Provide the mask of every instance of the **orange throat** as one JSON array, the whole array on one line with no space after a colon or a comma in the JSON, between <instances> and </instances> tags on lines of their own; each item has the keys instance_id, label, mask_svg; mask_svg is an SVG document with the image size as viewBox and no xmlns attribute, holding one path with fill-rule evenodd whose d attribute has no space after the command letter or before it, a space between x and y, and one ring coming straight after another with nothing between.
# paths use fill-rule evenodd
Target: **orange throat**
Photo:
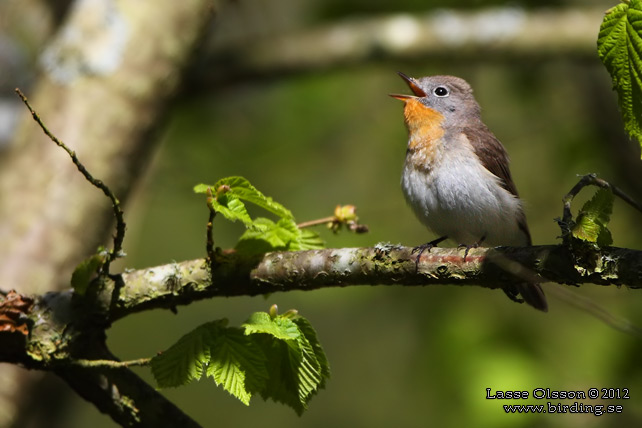
<instances>
[{"instance_id":1,"label":"orange throat","mask_svg":"<svg viewBox=\"0 0 642 428\"><path fill-rule=\"evenodd\" d=\"M416 99L411 98L405 101L404 113L405 121L409 134L409 138L408 149L412 152L421 151L426 158L431 158L444 134L442 124L444 117L441 113L424 105Z\"/></svg>"}]
</instances>

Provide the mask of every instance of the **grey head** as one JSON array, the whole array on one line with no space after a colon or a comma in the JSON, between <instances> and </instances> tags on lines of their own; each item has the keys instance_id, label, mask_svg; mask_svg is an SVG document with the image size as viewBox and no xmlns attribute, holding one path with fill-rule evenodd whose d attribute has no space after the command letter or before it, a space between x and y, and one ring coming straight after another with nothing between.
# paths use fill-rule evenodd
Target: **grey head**
<instances>
[{"instance_id":1,"label":"grey head","mask_svg":"<svg viewBox=\"0 0 642 428\"><path fill-rule=\"evenodd\" d=\"M396 98L402 97L407 98L414 98L426 106L437 111L443 115L447 123L465 122L469 120L479 120L480 116L480 107L473 95L472 87L463 79L453 76L443 75L429 76L416 79L400 72L398 73L406 82L415 96L393 95Z\"/></svg>"}]
</instances>

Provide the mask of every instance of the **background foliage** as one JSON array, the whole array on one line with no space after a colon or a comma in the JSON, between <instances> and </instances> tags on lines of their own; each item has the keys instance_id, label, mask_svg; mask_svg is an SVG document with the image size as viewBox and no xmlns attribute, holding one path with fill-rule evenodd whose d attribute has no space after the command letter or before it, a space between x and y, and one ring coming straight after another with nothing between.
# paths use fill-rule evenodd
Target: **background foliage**
<instances>
[{"instance_id":1,"label":"background foliage","mask_svg":"<svg viewBox=\"0 0 642 428\"><path fill-rule=\"evenodd\" d=\"M217 181L220 177L241 175L288 207L299 221L330 215L336 203L357 204L361 220L371 227L368 235L322 233L329 246L369 246L384 240L415 246L432 238L406 208L399 186L406 141L400 104L386 95L407 90L394 71L400 70L409 75L452 74L466 78L474 87L485 121L511 153L513 175L525 205L534 244L558 243L559 229L552 219L561 215L561 198L577 180L576 174L593 172L635 194L639 163L632 169L621 163L622 156L639 159L639 148L613 143L626 140L608 75L596 55L592 58L556 57L431 59L402 62L385 61L301 74L223 82L209 91L187 90L174 106L151 169L128 207L127 267L138 268L204 256L204 237L207 212L202 196L191 193L194 183ZM332 377L301 418L285 406L254 400L249 408L205 381L162 392L204 426L244 426L259 424L264 427L387 426L597 427L632 426L642 418L642 373L637 357L642 349L641 339L622 334L552 296L548 315L509 302L502 293L483 289L447 287L414 288L355 287L272 295L268 297L217 299L179 309L177 316L165 310L133 316L114 325L108 333L111 350L123 359L154 355L197 326L214 319L229 317L231 325L239 325L251 314L277 303L282 310L297 308L314 325L332 366ZM244 37L251 41L283 27L294 30L326 20L392 12L390 2L278 1L223 3L219 18L220 43ZM529 390L538 387L565 390L611 387L630 388L632 398L624 403L623 415L505 415L499 402L485 399L486 388ZM638 292L591 285L569 291L592 300L641 326ZM640 216L616 200L610 226L615 246L642 248ZM75 396L65 427L112 426L112 422ZM216 245L231 248L244 229L241 224L215 221ZM430 11L430 2L394 2L396 11ZM457 4L462 8L502 5L503 1L468 1ZM572 6L589 2L559 1L546 4ZM152 382L149 369L138 369L140 375ZM606 10L616 2L593 1ZM520 3L525 7L543 4L533 1ZM450 6L450 2L431 2L436 6ZM593 26L597 39L600 21Z\"/></svg>"}]
</instances>

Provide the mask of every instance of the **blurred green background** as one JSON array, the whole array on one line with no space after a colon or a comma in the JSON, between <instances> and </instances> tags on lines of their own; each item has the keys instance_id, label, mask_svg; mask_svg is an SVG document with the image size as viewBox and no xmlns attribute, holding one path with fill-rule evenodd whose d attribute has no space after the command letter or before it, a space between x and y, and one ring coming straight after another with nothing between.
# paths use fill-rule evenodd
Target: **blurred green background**
<instances>
[{"instance_id":1,"label":"blurred green background","mask_svg":"<svg viewBox=\"0 0 642 428\"><path fill-rule=\"evenodd\" d=\"M387 59L313 71L223 81L204 91L187 88L171 110L160 147L144 179L127 206L126 268L138 268L203 257L207 211L203 196L192 194L191 186L231 175L243 175L262 191L291 209L299 222L331 215L336 204L356 204L361 220L371 228L368 235L322 233L329 247L370 246L382 241L416 246L433 238L406 207L399 184L407 136L402 117L402 103L387 96L388 92L409 92L395 71L414 76L449 73L469 80L482 107L483 119L509 151L513 176L525 204L534 244L556 244L560 231L554 220L562 211L561 198L578 180L577 174L593 172L637 195L636 169L622 163L623 157L639 160L639 151L623 134L609 77L595 56L483 57L457 59L456 51L448 58ZM294 307L314 324L331 363L332 377L301 418L282 405L254 398L248 408L207 380L162 392L203 426L322 427L328 426L551 427L606 427L637 426L642 419L641 339L615 330L590 313L571 306L553 290L563 286L547 284L550 312L543 314L509 301L501 292L472 287L353 287L306 292L279 293L264 297L215 299L179 308L177 313L154 311L121 320L108 331L111 350L123 360L155 355L201 323L225 317L238 326L254 311L266 310L275 302L282 312ZM449 2L317 1L276 1L224 3L218 17L221 40L238 37L239 27L251 27L258 37L284 27L295 29L344 18L403 11L415 13L448 6ZM595 416L591 414L506 415L501 405L523 403L485 399L487 390L532 390L539 387L562 391L594 388L629 388L631 399L617 402L585 401L589 404L622 404L623 414ZM580 288L563 287L576 298L587 298L619 317L642 327L638 291L583 284ZM641 216L619 201L615 205L611 227L616 247L642 248ZM111 427L114 422L75 396L64 427ZM216 246L233 247L242 227L215 219ZM456 7L470 9L506 3L501 1L459 1ZM573 404L574 400L527 400L526 404ZM586 5L583 1L546 1L550 7ZM594 192L588 188L575 205L575 209ZM605 10L618 2L592 2ZM152 380L148 369L136 369L143 378ZM541 1L516 4L542 6Z\"/></svg>"}]
</instances>

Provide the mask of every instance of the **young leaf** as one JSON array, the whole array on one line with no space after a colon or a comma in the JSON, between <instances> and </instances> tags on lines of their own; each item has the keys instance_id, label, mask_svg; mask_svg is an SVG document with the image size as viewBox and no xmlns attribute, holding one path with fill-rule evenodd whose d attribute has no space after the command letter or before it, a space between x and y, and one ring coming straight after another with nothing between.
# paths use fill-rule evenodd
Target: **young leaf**
<instances>
[{"instance_id":1,"label":"young leaf","mask_svg":"<svg viewBox=\"0 0 642 428\"><path fill-rule=\"evenodd\" d=\"M245 178L237 176L233 176L219 180L213 185L198 184L194 188L194 192L199 193L206 193L209 187L216 195L215 199L219 199L222 194L252 203L264 209L273 213L282 218L293 218L292 213L282 205L278 203L271 198L264 195L257 189ZM217 189L226 189L223 193Z\"/></svg>"},{"instance_id":2,"label":"young leaf","mask_svg":"<svg viewBox=\"0 0 642 428\"><path fill-rule=\"evenodd\" d=\"M222 214L227 219L233 222L239 220L244 223L246 227L250 227L254 224L244 204L236 195L230 194L219 195L218 199L213 199L211 203L215 211Z\"/></svg>"},{"instance_id":3,"label":"young leaf","mask_svg":"<svg viewBox=\"0 0 642 428\"><path fill-rule=\"evenodd\" d=\"M237 177L229 177L218 181L216 185L226 185L230 187L232 192L241 199L254 204L264 209L273 213L282 218L293 218L292 213L282 205L271 198L264 195L257 189L245 178L236 176Z\"/></svg>"},{"instance_id":4,"label":"young leaf","mask_svg":"<svg viewBox=\"0 0 642 428\"><path fill-rule=\"evenodd\" d=\"M214 210L222 215L227 219L233 222L239 220L244 223L246 227L252 227L252 220L244 204L239 198L238 196L230 192L228 188L215 187L216 185L197 184L193 189L195 193L207 193L208 189L211 189L212 193L214 194L210 202Z\"/></svg>"},{"instance_id":5,"label":"young leaf","mask_svg":"<svg viewBox=\"0 0 642 428\"><path fill-rule=\"evenodd\" d=\"M246 230L240 238L235 248L239 253L254 254L258 254L271 251L288 250L292 241L298 238L288 230L283 228L279 223L276 223L269 219L263 218L256 218L253 223L253 227Z\"/></svg>"},{"instance_id":6,"label":"young leaf","mask_svg":"<svg viewBox=\"0 0 642 428\"><path fill-rule=\"evenodd\" d=\"M283 403L291 407L299 414L305 410L310 399L319 389L323 387L329 374L327 360L312 328L304 318L297 316L280 315L273 318L267 313L256 313L243 325L246 334L250 335L268 357L267 366L269 373L269 379L264 389L259 391L264 400L270 398L275 401Z\"/></svg>"},{"instance_id":7,"label":"young leaf","mask_svg":"<svg viewBox=\"0 0 642 428\"><path fill-rule=\"evenodd\" d=\"M180 386L201 378L205 367L210 359L210 346L213 341L212 337L221 329L226 321L221 320L203 324L184 336L167 350L152 359L151 366L152 373L159 387L163 388Z\"/></svg>"},{"instance_id":8,"label":"young leaf","mask_svg":"<svg viewBox=\"0 0 642 428\"><path fill-rule=\"evenodd\" d=\"M238 328L227 328L221 330L211 346L210 353L210 361L206 371L207 376L212 377L217 385L221 385L226 390L248 406L253 391L263 390L268 379L268 372L266 366L266 358L260 347L244 335L243 330Z\"/></svg>"},{"instance_id":9,"label":"young leaf","mask_svg":"<svg viewBox=\"0 0 642 428\"><path fill-rule=\"evenodd\" d=\"M330 368L329 363L317 335L315 330L307 319L301 316L296 316L293 320L297 325L301 333L303 334L310 344L316 358L320 365L322 379L319 388L323 388L325 384L325 380L330 377Z\"/></svg>"},{"instance_id":10,"label":"young leaf","mask_svg":"<svg viewBox=\"0 0 642 428\"><path fill-rule=\"evenodd\" d=\"M642 16L642 0L632 0L620 4L609 10L605 16L601 25L597 43L598 47L598 55L612 77L613 84L618 93L618 99L626 130L629 134L634 137L642 144Z\"/></svg>"},{"instance_id":11,"label":"young leaf","mask_svg":"<svg viewBox=\"0 0 642 428\"><path fill-rule=\"evenodd\" d=\"M296 251L314 249L324 248L324 243L316 232L314 232L308 229L299 229L294 220L295 219L290 219L282 218L277 223L277 227L282 237L286 237L290 240L288 244L287 249L291 251Z\"/></svg>"},{"instance_id":12,"label":"young leaf","mask_svg":"<svg viewBox=\"0 0 642 428\"><path fill-rule=\"evenodd\" d=\"M604 247L612 244L612 239L611 234L607 227L612 212L614 196L609 189L600 188L590 200L585 203L577 217L575 226L573 228L572 233L574 237L582 240L595 243L600 247Z\"/></svg>"},{"instance_id":13,"label":"young leaf","mask_svg":"<svg viewBox=\"0 0 642 428\"><path fill-rule=\"evenodd\" d=\"M166 351L152 359L151 368L159 387L179 386L201 378L204 373L247 406L253 394L259 393L264 399L270 398L288 405L300 414L305 410L310 399L324 384L329 375L329 366L315 332L307 320L292 310L277 316L275 308L273 316L264 312L254 313L241 328L226 327L226 319L204 324L184 336Z\"/></svg>"},{"instance_id":14,"label":"young leaf","mask_svg":"<svg viewBox=\"0 0 642 428\"><path fill-rule=\"evenodd\" d=\"M262 194L243 177L228 177L218 181L213 185L199 184L194 187L195 193L206 193L210 196L208 200L214 210L232 221L241 220L246 227L246 231L240 238L235 250L248 254L258 254L273 251L292 251L324 248L324 243L316 232L299 229L290 211L280 204ZM264 218L257 218L252 220L243 201L250 202L271 212L280 217L277 222Z\"/></svg>"},{"instance_id":15,"label":"young leaf","mask_svg":"<svg viewBox=\"0 0 642 428\"><path fill-rule=\"evenodd\" d=\"M303 334L297 341L297 346L289 345L290 357L290 362L292 369L297 381L297 390L300 401L304 408L307 408L307 404L314 393L320 388L323 381L324 381L321 370L321 366L310 343Z\"/></svg>"},{"instance_id":16,"label":"young leaf","mask_svg":"<svg viewBox=\"0 0 642 428\"><path fill-rule=\"evenodd\" d=\"M324 243L316 232L305 229L299 229L293 219L282 218L276 223L268 219L262 218L256 218L253 224L253 228L247 229L240 238L235 248L237 251L249 254L258 254L273 251L294 251L324 248Z\"/></svg>"},{"instance_id":17,"label":"young leaf","mask_svg":"<svg viewBox=\"0 0 642 428\"><path fill-rule=\"evenodd\" d=\"M299 250L308 250L321 249L325 248L325 242L320 238L319 234L309 229L300 229L301 235L299 239Z\"/></svg>"},{"instance_id":18,"label":"young leaf","mask_svg":"<svg viewBox=\"0 0 642 428\"><path fill-rule=\"evenodd\" d=\"M71 279L71 285L75 292L80 295L84 295L91 280L101 266L105 263L107 256L107 251L99 251L99 252L82 261L74 270Z\"/></svg>"},{"instance_id":19,"label":"young leaf","mask_svg":"<svg viewBox=\"0 0 642 428\"><path fill-rule=\"evenodd\" d=\"M281 316L277 316L273 318L266 312L255 312L250 317L242 326L245 330L245 334L249 335L257 333L263 333L268 334L280 340L297 340L301 334L298 327L291 319Z\"/></svg>"},{"instance_id":20,"label":"young leaf","mask_svg":"<svg viewBox=\"0 0 642 428\"><path fill-rule=\"evenodd\" d=\"M296 363L291 361L292 353L297 356L296 348L297 346L296 341L292 342L278 340L267 334L253 334L252 339L263 351L268 357L266 366L269 374L269 379L265 386L262 390L258 391L264 400L271 399L286 405L294 409L297 414L301 415L307 406L302 403L299 397Z\"/></svg>"}]
</instances>

